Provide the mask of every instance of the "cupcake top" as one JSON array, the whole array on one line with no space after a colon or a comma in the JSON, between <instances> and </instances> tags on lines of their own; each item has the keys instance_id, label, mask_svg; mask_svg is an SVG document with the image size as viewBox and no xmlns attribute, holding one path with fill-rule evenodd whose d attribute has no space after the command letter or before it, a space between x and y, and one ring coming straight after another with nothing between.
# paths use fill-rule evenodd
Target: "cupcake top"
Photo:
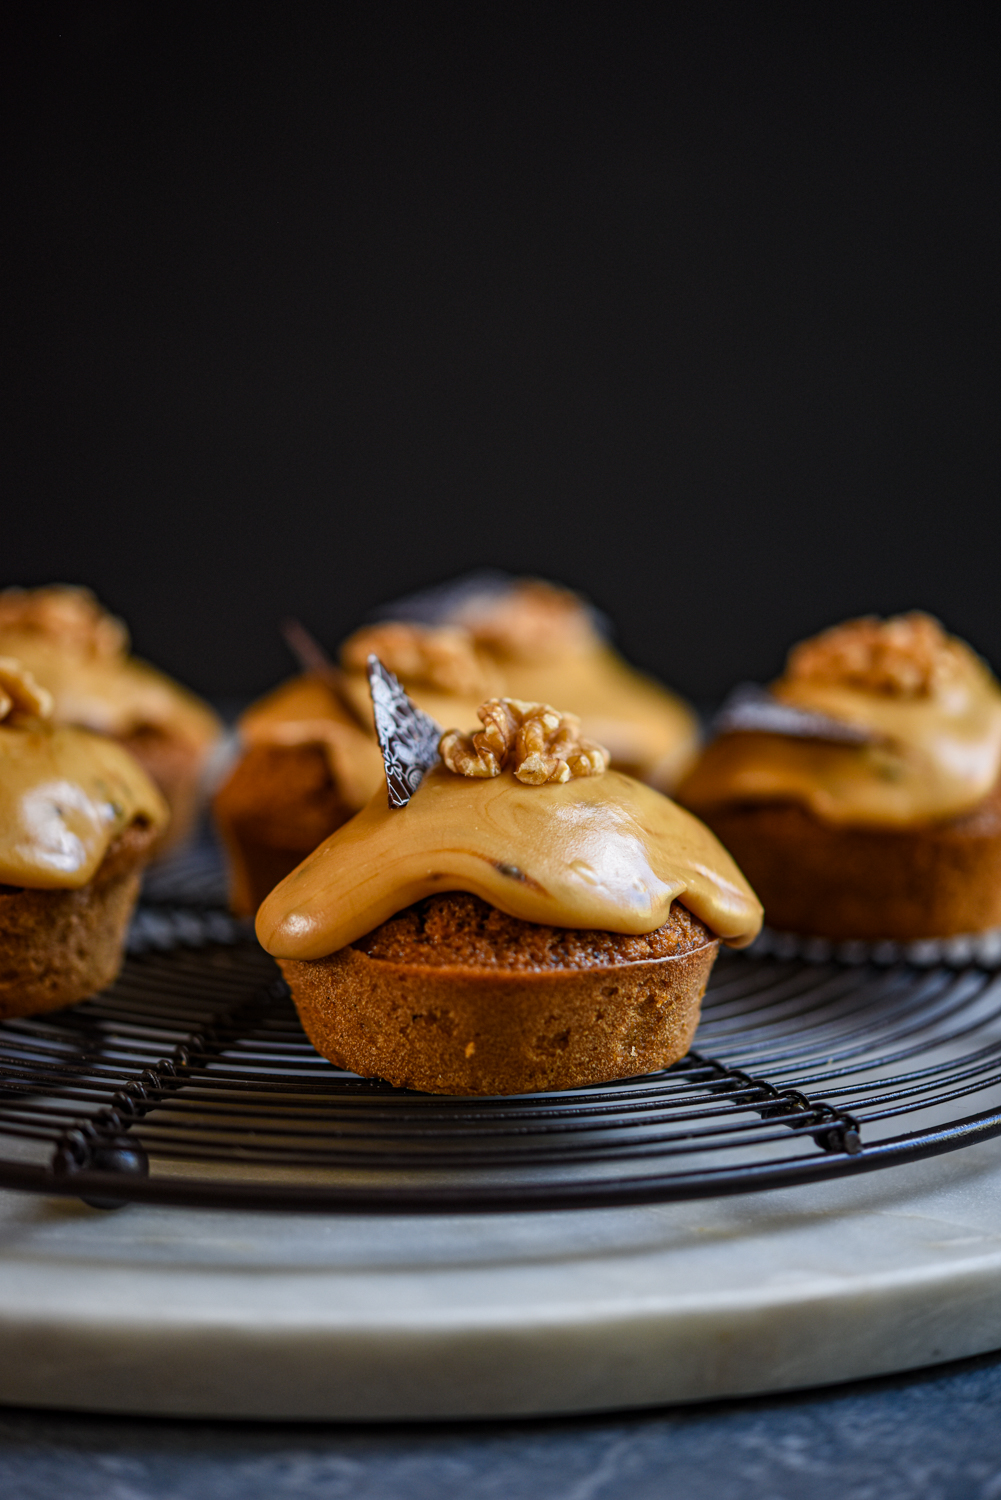
<instances>
[{"instance_id":1,"label":"cupcake top","mask_svg":"<svg viewBox=\"0 0 1001 1500\"><path fill-rule=\"evenodd\" d=\"M165 802L136 760L116 742L88 731L52 723L52 697L19 661L0 657L0 883L19 887L64 889L81 887L94 876L114 838L139 818L158 830L166 825L169 816Z\"/></svg>"},{"instance_id":2,"label":"cupcake top","mask_svg":"<svg viewBox=\"0 0 1001 1500\"><path fill-rule=\"evenodd\" d=\"M755 723L737 711L678 790L682 801L698 810L744 802L795 801L829 824L909 827L957 816L980 804L1001 775L1001 688L982 659L925 613L916 612L884 620L871 616L841 624L791 649L783 675L769 689L771 704L758 700Z\"/></svg>"},{"instance_id":3,"label":"cupcake top","mask_svg":"<svg viewBox=\"0 0 1001 1500\"><path fill-rule=\"evenodd\" d=\"M668 790L694 759L698 738L695 716L678 697L628 664L608 642L598 624L599 617L578 594L540 579L490 579L481 586L445 586L441 601L418 598L413 607L426 617L417 621L406 618L406 604L400 606L400 617L362 630L346 642L341 657L359 712L367 712L366 658L373 651L402 682L418 706L443 722L471 722L478 704L490 695L505 693L521 700L564 703L581 716L586 734L608 746L614 765Z\"/></svg>"},{"instance_id":4,"label":"cupcake top","mask_svg":"<svg viewBox=\"0 0 1001 1500\"><path fill-rule=\"evenodd\" d=\"M413 622L387 621L357 630L341 646L342 690L356 717L368 726L372 716L367 669L368 658L374 653L402 684L415 703L434 718L445 722L466 721L474 716L477 705L492 694L503 690L504 679L495 661L480 648L465 629L451 625L427 625Z\"/></svg>"},{"instance_id":5,"label":"cupcake top","mask_svg":"<svg viewBox=\"0 0 1001 1500\"><path fill-rule=\"evenodd\" d=\"M608 750L581 735L580 721L545 704L502 698L479 706L480 729L467 735L451 730L440 737L440 759L426 771L406 805L390 807L383 785L357 816L333 834L271 893L257 915L257 933L264 947L278 958L317 959L336 952L422 898L440 892L465 890L511 916L548 926L643 934L662 927L676 898L725 941L740 947L753 939L761 924L761 906L731 858L703 824L653 789L607 767Z\"/></svg>"},{"instance_id":6,"label":"cupcake top","mask_svg":"<svg viewBox=\"0 0 1001 1500\"><path fill-rule=\"evenodd\" d=\"M200 699L151 666L130 655L126 625L105 611L88 589L57 585L36 589L8 588L0 591L0 653L17 658L51 694L55 723L76 725L121 739L145 729L160 730L189 743L193 749L208 749L218 738L222 729L216 716Z\"/></svg>"}]
</instances>

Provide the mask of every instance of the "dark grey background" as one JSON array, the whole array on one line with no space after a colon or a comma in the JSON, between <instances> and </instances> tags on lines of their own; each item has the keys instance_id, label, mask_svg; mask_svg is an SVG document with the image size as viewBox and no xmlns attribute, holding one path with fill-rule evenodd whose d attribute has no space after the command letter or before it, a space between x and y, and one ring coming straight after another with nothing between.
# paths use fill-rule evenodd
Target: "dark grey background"
<instances>
[{"instance_id":1,"label":"dark grey background","mask_svg":"<svg viewBox=\"0 0 1001 1500\"><path fill-rule=\"evenodd\" d=\"M3 536L3 581L86 580L130 620L139 649L210 694L257 692L287 669L274 622L292 611L332 643L381 598L475 565L495 564L565 578L609 610L630 653L700 699L775 669L789 640L851 612L928 606L1001 665L998 473L998 7L954 1L527 5L62 3L34 0L4 7Z\"/></svg>"}]
</instances>

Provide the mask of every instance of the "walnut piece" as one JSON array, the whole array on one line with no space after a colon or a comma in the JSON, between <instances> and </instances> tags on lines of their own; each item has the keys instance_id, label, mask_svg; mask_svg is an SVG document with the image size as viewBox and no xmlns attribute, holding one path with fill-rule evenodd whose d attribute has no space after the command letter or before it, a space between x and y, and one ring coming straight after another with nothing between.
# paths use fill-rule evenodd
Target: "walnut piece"
<instances>
[{"instance_id":1,"label":"walnut piece","mask_svg":"<svg viewBox=\"0 0 1001 1500\"><path fill-rule=\"evenodd\" d=\"M786 681L810 681L853 688L875 694L905 698L926 697L955 676L958 666L956 647L936 620L923 612L913 612L884 620L871 616L846 622L794 647L789 654L785 675Z\"/></svg>"},{"instance_id":2,"label":"walnut piece","mask_svg":"<svg viewBox=\"0 0 1001 1500\"><path fill-rule=\"evenodd\" d=\"M54 585L35 589L12 587L0 591L0 633L41 635L81 656L96 658L113 658L126 655L129 643L128 633L124 624L105 610L88 588L65 585Z\"/></svg>"},{"instance_id":3,"label":"walnut piece","mask_svg":"<svg viewBox=\"0 0 1001 1500\"><path fill-rule=\"evenodd\" d=\"M49 692L38 684L31 673L14 658L0 657L0 722L13 724L24 718L49 719L52 713L53 701Z\"/></svg>"},{"instance_id":4,"label":"walnut piece","mask_svg":"<svg viewBox=\"0 0 1001 1500\"><path fill-rule=\"evenodd\" d=\"M571 778L598 775L606 770L611 757L605 748L580 736L580 720L574 715L561 713L550 706L508 698L495 698L483 703L476 712L484 728L467 736L453 729L442 735L438 750L446 766L455 773L478 778L496 777L507 766L519 781L531 785L565 782Z\"/></svg>"},{"instance_id":5,"label":"walnut piece","mask_svg":"<svg viewBox=\"0 0 1001 1500\"><path fill-rule=\"evenodd\" d=\"M578 654L593 644L595 632L587 607L575 593L540 580L523 579L501 594L473 600L458 612L455 622L469 629L475 643L499 659L530 661L551 660L569 654Z\"/></svg>"},{"instance_id":6,"label":"walnut piece","mask_svg":"<svg viewBox=\"0 0 1001 1500\"><path fill-rule=\"evenodd\" d=\"M474 699L490 689L491 684L467 631L457 627L431 627L399 622L385 622L371 627L364 627L348 638L341 650L342 666L348 672L365 672L369 654L374 653L404 684L423 685L443 692Z\"/></svg>"}]
</instances>

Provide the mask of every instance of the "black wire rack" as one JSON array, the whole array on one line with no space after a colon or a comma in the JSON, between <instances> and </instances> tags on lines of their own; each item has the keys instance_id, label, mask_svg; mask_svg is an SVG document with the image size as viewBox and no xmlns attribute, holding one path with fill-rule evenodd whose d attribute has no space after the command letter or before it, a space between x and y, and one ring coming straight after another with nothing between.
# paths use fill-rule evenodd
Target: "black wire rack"
<instances>
[{"instance_id":1,"label":"black wire rack","mask_svg":"<svg viewBox=\"0 0 1001 1500\"><path fill-rule=\"evenodd\" d=\"M863 965L722 954L713 974L694 1050L674 1067L651 1075L562 1092L489 1099L427 1096L343 1072L319 1057L307 1041L275 965L221 912L167 907L139 914L131 956L114 986L78 1007L0 1024L0 1186L77 1196L104 1208L130 1201L291 1211L380 1212L507 1211L605 1205L713 1196L806 1182L899 1164L1001 1134L1001 973L992 969Z\"/></svg>"}]
</instances>

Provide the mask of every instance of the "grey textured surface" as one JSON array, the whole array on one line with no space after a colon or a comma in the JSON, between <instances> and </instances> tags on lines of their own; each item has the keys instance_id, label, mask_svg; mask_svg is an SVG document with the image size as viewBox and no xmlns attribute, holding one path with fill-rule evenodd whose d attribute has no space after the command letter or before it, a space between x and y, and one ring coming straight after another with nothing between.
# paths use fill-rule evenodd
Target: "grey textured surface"
<instances>
[{"instance_id":1,"label":"grey textured surface","mask_svg":"<svg viewBox=\"0 0 1001 1500\"><path fill-rule=\"evenodd\" d=\"M280 1426L103 1419L7 1410L0 1417L0 1492L6 1500L357 1500L537 1500L681 1500L940 1500L997 1500L1001 1495L1001 1355L991 1355L929 1372L781 1398L600 1418L512 1423L427 1426Z\"/></svg>"}]
</instances>

